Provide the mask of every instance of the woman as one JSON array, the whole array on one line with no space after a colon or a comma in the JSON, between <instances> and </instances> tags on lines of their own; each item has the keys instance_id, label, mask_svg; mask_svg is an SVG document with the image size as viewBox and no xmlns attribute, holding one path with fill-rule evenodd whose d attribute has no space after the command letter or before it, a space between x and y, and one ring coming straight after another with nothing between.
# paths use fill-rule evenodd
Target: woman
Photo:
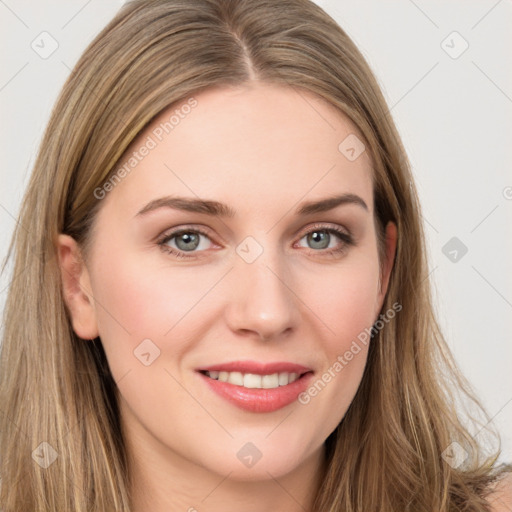
<instances>
[{"instance_id":1,"label":"woman","mask_svg":"<svg viewBox=\"0 0 512 512\"><path fill-rule=\"evenodd\" d=\"M138 0L128 3L90 45L71 74L52 114L23 204L13 243L16 264L5 312L5 330L0 361L2 483L0 505L3 510L144 511L178 510L401 511L507 511L506 467L496 466L497 453L490 454L472 438L463 419L455 413L454 388L478 405L450 357L432 311L418 201L407 159L377 83L364 59L340 27L310 1Z\"/></svg>"}]
</instances>

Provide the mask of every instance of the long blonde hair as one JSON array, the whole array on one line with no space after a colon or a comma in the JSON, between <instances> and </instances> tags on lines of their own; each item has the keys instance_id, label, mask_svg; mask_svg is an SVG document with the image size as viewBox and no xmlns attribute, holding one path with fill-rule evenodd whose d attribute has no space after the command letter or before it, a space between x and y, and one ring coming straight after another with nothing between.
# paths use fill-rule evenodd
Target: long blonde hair
<instances>
[{"instance_id":1,"label":"long blonde hair","mask_svg":"<svg viewBox=\"0 0 512 512\"><path fill-rule=\"evenodd\" d=\"M372 339L361 385L343 420L327 440L325 475L315 497L314 512L412 511L416 512L487 511L485 496L490 483L507 468L496 466L497 453L486 456L456 411L457 401L451 390L456 388L471 403L482 408L451 357L434 316L418 198L407 157L376 80L360 52L338 24L310 0L136 0L126 4L84 52L71 73L52 112L23 202L7 257L14 255L14 269L4 314L5 328L0 357L0 475L1 479L0 506L4 511L131 511L129 472L117 406L118 395L99 339L82 341L73 331L62 293L55 244L58 233L73 235L87 254L91 225L101 204L93 192L110 178L129 144L162 110L208 87L242 84L253 79L311 91L344 113L360 130L373 163L375 208L381 247L384 225L392 220L398 227L398 247L383 312L399 301L403 310ZM452 445L464 450L468 457L458 468L442 455ZM46 468L34 461L43 455L55 461Z\"/></svg>"}]
</instances>

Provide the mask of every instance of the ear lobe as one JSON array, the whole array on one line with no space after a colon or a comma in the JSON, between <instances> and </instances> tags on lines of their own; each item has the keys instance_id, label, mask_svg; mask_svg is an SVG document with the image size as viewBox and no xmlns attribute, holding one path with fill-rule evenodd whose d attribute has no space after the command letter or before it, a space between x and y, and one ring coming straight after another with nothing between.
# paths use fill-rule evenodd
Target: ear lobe
<instances>
[{"instance_id":1,"label":"ear lobe","mask_svg":"<svg viewBox=\"0 0 512 512\"><path fill-rule=\"evenodd\" d=\"M391 271L393 267L395 258L397 243L397 237L398 237L396 225L391 221L386 225L385 240L385 261L381 262L381 267L379 285L379 303L381 308L388 288Z\"/></svg>"},{"instance_id":2,"label":"ear lobe","mask_svg":"<svg viewBox=\"0 0 512 512\"><path fill-rule=\"evenodd\" d=\"M76 241L68 235L59 234L57 238L57 252L62 284L63 298L70 313L74 332L81 338L86 339L94 339L99 335L97 326L95 305L88 271L81 256L80 249Z\"/></svg>"}]
</instances>

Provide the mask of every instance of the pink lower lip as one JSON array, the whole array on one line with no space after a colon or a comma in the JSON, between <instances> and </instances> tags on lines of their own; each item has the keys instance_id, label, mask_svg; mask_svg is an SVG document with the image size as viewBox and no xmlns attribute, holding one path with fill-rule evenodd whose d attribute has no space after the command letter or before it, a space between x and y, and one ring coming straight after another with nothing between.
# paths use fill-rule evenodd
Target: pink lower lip
<instances>
[{"instance_id":1,"label":"pink lower lip","mask_svg":"<svg viewBox=\"0 0 512 512\"><path fill-rule=\"evenodd\" d=\"M297 399L298 395L305 391L313 375L313 372L308 372L292 383L287 385L271 389L251 389L225 382L218 381L200 373L199 374L211 389L238 407L245 410L253 412L271 412L282 408L290 404Z\"/></svg>"}]
</instances>

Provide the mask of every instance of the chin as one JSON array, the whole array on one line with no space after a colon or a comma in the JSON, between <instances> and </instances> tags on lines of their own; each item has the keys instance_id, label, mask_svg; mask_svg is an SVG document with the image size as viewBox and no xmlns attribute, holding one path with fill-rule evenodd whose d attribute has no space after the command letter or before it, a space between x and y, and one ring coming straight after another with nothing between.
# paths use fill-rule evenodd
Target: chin
<instances>
[{"instance_id":1,"label":"chin","mask_svg":"<svg viewBox=\"0 0 512 512\"><path fill-rule=\"evenodd\" d=\"M273 441L265 440L263 435L260 441L232 441L233 448L221 448L217 458L222 461L220 465L217 461L203 461L203 465L208 465L212 470L224 476L229 475L229 479L235 481L259 481L282 477L292 472L304 464L310 461L311 454L304 451L305 447L304 442L297 444L292 442L284 443L280 440ZM233 457L226 456L228 452L233 452Z\"/></svg>"}]
</instances>

